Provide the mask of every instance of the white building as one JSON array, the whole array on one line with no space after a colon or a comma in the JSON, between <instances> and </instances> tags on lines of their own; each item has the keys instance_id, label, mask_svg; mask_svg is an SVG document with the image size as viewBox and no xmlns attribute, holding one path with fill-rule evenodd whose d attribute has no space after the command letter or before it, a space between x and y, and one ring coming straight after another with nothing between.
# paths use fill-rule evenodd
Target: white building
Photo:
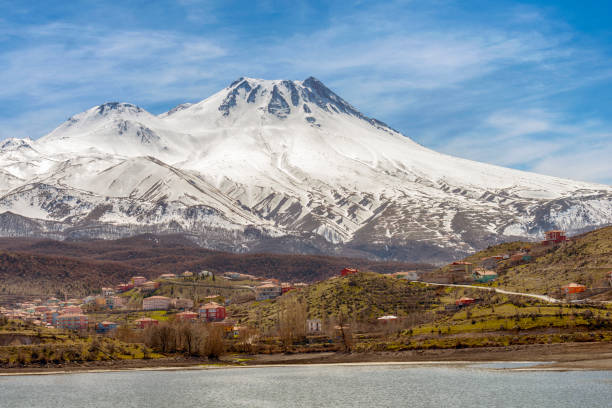
<instances>
[{"instance_id":1,"label":"white building","mask_svg":"<svg viewBox=\"0 0 612 408\"><path fill-rule=\"evenodd\" d=\"M168 310L170 305L171 299L167 297L161 296L151 296L143 299L143 310Z\"/></svg>"},{"instance_id":2,"label":"white building","mask_svg":"<svg viewBox=\"0 0 612 408\"><path fill-rule=\"evenodd\" d=\"M311 334L321 333L322 329L322 323L320 319L308 319L307 322L307 332Z\"/></svg>"},{"instance_id":3,"label":"white building","mask_svg":"<svg viewBox=\"0 0 612 408\"><path fill-rule=\"evenodd\" d=\"M272 283L268 283L255 288L256 296L256 300L261 301L259 300L264 300L273 299L280 296L282 294L282 290L281 286Z\"/></svg>"}]
</instances>

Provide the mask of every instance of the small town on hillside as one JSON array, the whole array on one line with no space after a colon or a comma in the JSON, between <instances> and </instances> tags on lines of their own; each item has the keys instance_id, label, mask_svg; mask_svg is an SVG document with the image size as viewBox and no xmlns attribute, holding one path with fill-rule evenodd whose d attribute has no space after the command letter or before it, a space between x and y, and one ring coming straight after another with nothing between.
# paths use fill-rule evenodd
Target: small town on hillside
<instances>
[{"instance_id":1,"label":"small town on hillside","mask_svg":"<svg viewBox=\"0 0 612 408\"><path fill-rule=\"evenodd\" d=\"M242 300L260 302L275 299L290 291L301 290L309 285L302 283L281 282L273 278L264 278L237 272L226 272L217 277L213 272L203 270L196 273L185 271L180 274L166 273L153 280L140 276L133 276L129 282L120 283L113 287L102 287L97 293L81 298L71 298L59 299L55 297L19 302L9 307L0 307L0 314L12 319L18 319L38 326L79 331L94 331L100 334L107 334L124 324L134 329L145 329L171 317L183 321L199 321L218 325L231 337L238 337L242 329L239 320L228 314L227 309L232 299L219 293L211 293L202 299L166 296L157 293L164 284L177 284L185 286L207 286L215 292L215 280L227 282L226 288L239 288L253 294ZM497 266L502 263L512 265L529 263L536 257L544 253L550 246L562 244L570 240L563 231L555 230L545 232L545 239L540 244L522 248L514 253L501 253L482 258L478 262L455 261L434 275L421 276L415 271L400 271L390 275L399 279L445 284L479 284L494 285L498 277ZM568 282L554 291L569 301L577 301L593 294L594 290L608 290L610 287L588 288L584 283ZM307 324L309 333L320 331L321 319L308 319ZM460 297L455 302L455 306L460 307L474 303L478 300L470 297ZM358 273L358 269L346 267L337 274L342 277ZM378 317L382 322L397 319L393 314ZM607 275L608 285L612 287L612 270ZM137 313L140 317L129 320L123 317ZM101 321L100 316L107 317Z\"/></svg>"},{"instance_id":2,"label":"small town on hillside","mask_svg":"<svg viewBox=\"0 0 612 408\"><path fill-rule=\"evenodd\" d=\"M329 278L310 283L280 281L274 278L233 271L188 270L178 273L165 272L151 278L138 273L126 281L97 288L82 298L63 293L47 297L4 294L0 308L0 367L8 368L90 364L118 364L122 361L182 361L188 364L225 358L233 364L258 356L301 353L398 351L490 347L506 347L514 345L612 341L612 268L604 254L588 272L564 263L584 242L598 236L597 232L587 234L587 238L566 236L562 231L549 231L541 242L515 242L500 244L433 270L402 270L383 274L348 266L338 270ZM581 255L572 260L572 265L581 265ZM557 267L550 263L563 260Z\"/></svg>"}]
</instances>

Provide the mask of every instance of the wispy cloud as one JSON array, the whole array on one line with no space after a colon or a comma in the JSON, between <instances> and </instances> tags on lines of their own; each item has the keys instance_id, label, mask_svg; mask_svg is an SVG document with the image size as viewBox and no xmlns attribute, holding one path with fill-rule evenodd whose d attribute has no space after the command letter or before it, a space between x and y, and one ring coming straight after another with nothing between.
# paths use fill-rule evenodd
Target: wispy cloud
<instances>
[{"instance_id":1,"label":"wispy cloud","mask_svg":"<svg viewBox=\"0 0 612 408\"><path fill-rule=\"evenodd\" d=\"M75 17L23 24L23 16L33 13L31 9L17 10L20 21L0 25L0 138L11 136L39 136L78 111L109 100L121 100L136 103L157 113L181 102L203 99L241 75L275 78L302 79L309 75L317 76L353 104L427 146L464 157L556 175L612 183L612 176L600 175L607 168L602 160L612 116L612 107L589 100L591 96L602 99L603 90L612 91L612 65L609 51L542 9L523 5L468 9L463 2L440 0L429 2L406 1L338 3L297 2L292 8L276 1L224 3L201 0L181 0L155 23L138 21L139 10L130 9L126 24L114 24L93 19L85 26ZM555 161L569 158L573 152L584 161L582 169L554 166Z\"/></svg>"}]
</instances>

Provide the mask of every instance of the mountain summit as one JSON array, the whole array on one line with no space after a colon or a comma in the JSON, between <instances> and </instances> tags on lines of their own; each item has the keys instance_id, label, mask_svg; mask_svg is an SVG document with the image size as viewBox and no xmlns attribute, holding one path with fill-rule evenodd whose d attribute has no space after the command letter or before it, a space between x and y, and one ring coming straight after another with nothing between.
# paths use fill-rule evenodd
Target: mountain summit
<instances>
[{"instance_id":1,"label":"mountain summit","mask_svg":"<svg viewBox=\"0 0 612 408\"><path fill-rule=\"evenodd\" d=\"M557 228L577 232L612 222L612 187L533 174L444 155L421 146L385 124L364 115L314 77L299 81L240 78L224 89L197 104L186 103L156 116L130 103L106 103L74 116L47 135L35 141L9 141L0 145L0 234L77 238L111 238L146 232L188 234L203 246L232 251L268 251L339 254L403 260L447 260L501 240L539 237L544 229Z\"/></svg>"}]
</instances>

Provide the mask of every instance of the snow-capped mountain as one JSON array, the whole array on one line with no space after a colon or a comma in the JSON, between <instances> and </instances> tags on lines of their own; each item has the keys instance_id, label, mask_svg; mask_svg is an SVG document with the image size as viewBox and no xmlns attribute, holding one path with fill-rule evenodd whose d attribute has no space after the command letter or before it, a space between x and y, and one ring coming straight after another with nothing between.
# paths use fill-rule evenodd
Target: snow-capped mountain
<instances>
[{"instance_id":1,"label":"snow-capped mountain","mask_svg":"<svg viewBox=\"0 0 612 408\"><path fill-rule=\"evenodd\" d=\"M15 139L0 141L0 235L27 235L59 238L114 237L146 232L184 232L207 247L238 251L260 250L342 254L408 260L445 260L505 239L539 237L545 229L554 227L576 232L612 223L612 187L513 170L445 155L423 147L378 120L367 117L312 76L304 81L268 80L240 78L225 89L196 104L182 104L158 117L129 103L106 103L74 116L47 135L35 141Z\"/></svg>"}]
</instances>

